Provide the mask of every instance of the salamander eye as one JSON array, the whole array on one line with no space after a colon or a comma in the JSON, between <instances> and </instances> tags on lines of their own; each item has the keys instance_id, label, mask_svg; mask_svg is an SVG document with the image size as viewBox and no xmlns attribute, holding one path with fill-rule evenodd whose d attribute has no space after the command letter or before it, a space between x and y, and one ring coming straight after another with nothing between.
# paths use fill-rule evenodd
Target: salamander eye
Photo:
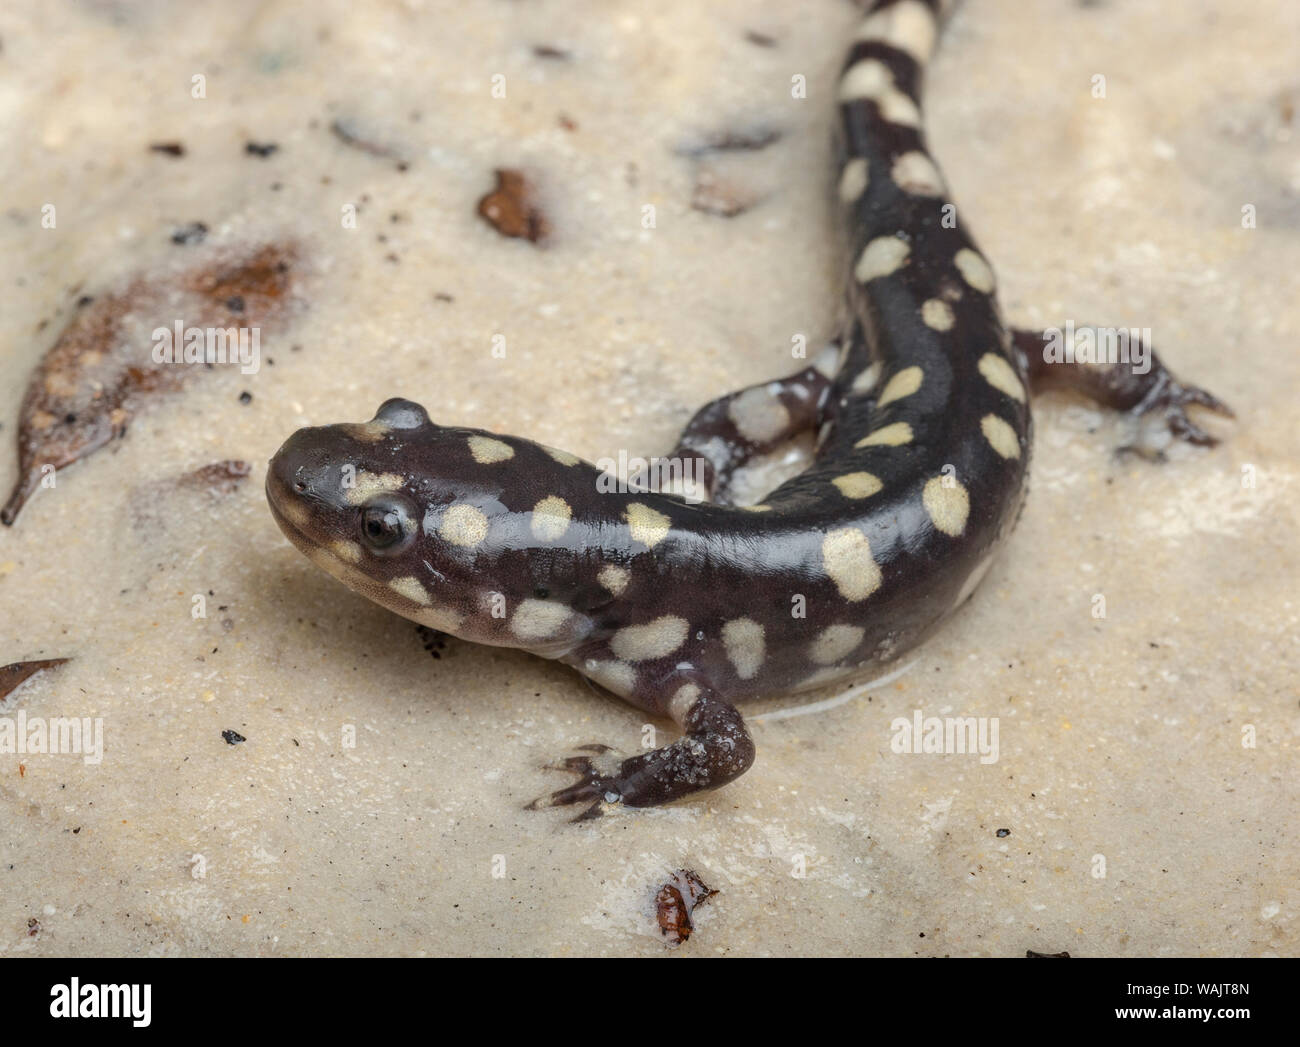
<instances>
[{"instance_id":1,"label":"salamander eye","mask_svg":"<svg viewBox=\"0 0 1300 1047\"><path fill-rule=\"evenodd\" d=\"M360 518L361 541L373 552L390 554L403 548L413 539L415 531L412 514L402 499L391 496L381 496L371 500L363 509Z\"/></svg>"}]
</instances>

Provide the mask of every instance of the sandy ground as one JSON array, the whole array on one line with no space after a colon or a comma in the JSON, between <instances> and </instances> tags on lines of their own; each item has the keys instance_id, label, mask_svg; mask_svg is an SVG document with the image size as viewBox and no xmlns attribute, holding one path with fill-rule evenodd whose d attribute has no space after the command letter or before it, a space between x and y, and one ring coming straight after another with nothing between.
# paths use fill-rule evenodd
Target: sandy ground
<instances>
[{"instance_id":1,"label":"sandy ground","mask_svg":"<svg viewBox=\"0 0 1300 1047\"><path fill-rule=\"evenodd\" d=\"M750 774L702 801L579 824L522 805L568 780L542 765L592 740L635 750L642 717L554 663L450 641L434 660L411 625L338 586L286 543L261 494L266 459L297 425L367 418L393 394L420 400L437 420L527 435L589 457L663 453L695 407L724 391L789 370L790 337L829 335L841 285L828 193L833 82L855 15L846 2L314 3L25 2L0 12L0 170L5 188L0 230L0 487L12 482L19 402L28 377L78 298L248 243L295 241L304 249L303 308L253 376L222 368L139 415L124 440L65 471L0 536L0 663L60 655L74 660L25 684L0 713L103 718L103 762L67 755L0 754L0 954L665 954L649 902L667 872L689 866L718 890L680 954L1267 955L1300 952L1297 575L1300 325L1300 7L1282 0L1100 2L969 0L952 23L928 82L931 139L961 207L999 273L1007 317L1025 325L1083 321L1150 328L1171 366L1236 406L1216 451L1177 450L1163 467L1114 456L1127 430L1078 400L1040 400L1031 497L1018 529L978 595L887 685L764 702L750 710L760 758ZM1000 759L893 753L891 720L924 715L998 717ZM553 231L547 247L502 238L474 213L500 165L532 173ZM184 471L230 457L254 463L250 479L226 497L176 487ZM781 133L767 149L700 160L682 154L711 135L766 127ZM758 202L731 219L690 208L701 172ZM210 228L202 245L173 245L171 231L196 220ZM391 155L358 150L329 132L336 120ZM180 159L147 150L159 140L184 143ZM246 153L247 141L279 145L267 158Z\"/></svg>"}]
</instances>

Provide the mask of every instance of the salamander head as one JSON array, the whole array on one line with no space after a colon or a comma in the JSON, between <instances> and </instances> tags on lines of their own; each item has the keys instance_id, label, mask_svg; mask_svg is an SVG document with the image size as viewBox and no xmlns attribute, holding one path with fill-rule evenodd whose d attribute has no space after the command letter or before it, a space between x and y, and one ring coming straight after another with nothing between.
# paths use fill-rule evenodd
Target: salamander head
<instances>
[{"instance_id":1,"label":"salamander head","mask_svg":"<svg viewBox=\"0 0 1300 1047\"><path fill-rule=\"evenodd\" d=\"M555 519L539 520L531 493L539 483L582 485L589 466L573 470L542 446L478 431L434 425L419 404L394 398L384 403L370 422L299 429L270 460L265 489L274 518L289 540L318 566L366 597L417 622L476 642L523 647L551 657L568 650L589 628L588 620L533 573L570 549L570 502L554 497Z\"/></svg>"}]
</instances>

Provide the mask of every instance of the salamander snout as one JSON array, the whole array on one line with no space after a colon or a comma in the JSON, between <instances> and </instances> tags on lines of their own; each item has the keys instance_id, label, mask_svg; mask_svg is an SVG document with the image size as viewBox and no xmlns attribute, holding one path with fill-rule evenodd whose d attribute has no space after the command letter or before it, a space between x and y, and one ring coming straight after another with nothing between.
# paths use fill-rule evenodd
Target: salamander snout
<instances>
[{"instance_id":1,"label":"salamander snout","mask_svg":"<svg viewBox=\"0 0 1300 1047\"><path fill-rule=\"evenodd\" d=\"M401 452L418 430L434 428L425 409L416 402L400 398L392 398L382 403L371 421L302 428L292 433L270 460L267 483L268 494L273 502L296 498L342 507L356 504L346 493L370 473L390 474L401 465Z\"/></svg>"},{"instance_id":2,"label":"salamander snout","mask_svg":"<svg viewBox=\"0 0 1300 1047\"><path fill-rule=\"evenodd\" d=\"M320 429L304 428L292 433L270 460L267 475L267 493L273 504L282 504L287 500L309 497L320 498L326 494L325 487L337 489L337 478L330 475L330 457L322 442Z\"/></svg>"},{"instance_id":3,"label":"salamander snout","mask_svg":"<svg viewBox=\"0 0 1300 1047\"><path fill-rule=\"evenodd\" d=\"M364 479L367 470L385 474L394 470L401 447L419 430L434 428L426 411L419 403L402 398L391 398L381 404L371 421L299 429L289 436L270 461L267 478L267 492L272 504L281 508L286 501L304 499L320 504L341 506L357 504L345 495L357 479Z\"/></svg>"}]
</instances>

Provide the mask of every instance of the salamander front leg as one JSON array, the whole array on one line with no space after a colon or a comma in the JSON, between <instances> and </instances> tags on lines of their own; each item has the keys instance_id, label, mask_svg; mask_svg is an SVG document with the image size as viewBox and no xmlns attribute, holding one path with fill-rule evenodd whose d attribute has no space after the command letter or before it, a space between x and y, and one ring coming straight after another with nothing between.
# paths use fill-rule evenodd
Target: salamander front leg
<instances>
[{"instance_id":1,"label":"salamander front leg","mask_svg":"<svg viewBox=\"0 0 1300 1047\"><path fill-rule=\"evenodd\" d=\"M583 747L588 754L569 757L555 768L579 773L579 781L529 805L531 809L591 802L574 822L601 816L603 804L622 804L632 807L655 806L728 783L744 773L753 762L755 750L742 716L734 707L712 693L690 683L677 690L668 710L684 731L683 737L670 745L621 760L605 746L597 745Z\"/></svg>"},{"instance_id":2,"label":"salamander front leg","mask_svg":"<svg viewBox=\"0 0 1300 1047\"><path fill-rule=\"evenodd\" d=\"M840 355L839 346L828 346L814 365L787 377L757 384L711 401L699 410L685 427L671 458L702 460L707 497L723 505L729 502L727 490L734 473L753 458L771 451L799 434L813 430L819 423L835 362Z\"/></svg>"},{"instance_id":3,"label":"salamander front leg","mask_svg":"<svg viewBox=\"0 0 1300 1047\"><path fill-rule=\"evenodd\" d=\"M1179 382L1151 347L1140 336L1129 342L1116 362L1107 362L1108 348L1116 342L1114 330L1091 327L1075 327L1071 346L1066 346L1059 330L1040 331L1012 330L1013 343L1027 358L1029 377L1034 393L1058 388L1078 392L1102 406L1128 414L1143 423L1138 441L1119 450L1158 460L1163 459L1165 448L1174 438L1202 446L1214 446L1220 440L1191 420L1186 407L1196 405L1229 417L1236 417L1227 405L1202 388Z\"/></svg>"}]
</instances>

